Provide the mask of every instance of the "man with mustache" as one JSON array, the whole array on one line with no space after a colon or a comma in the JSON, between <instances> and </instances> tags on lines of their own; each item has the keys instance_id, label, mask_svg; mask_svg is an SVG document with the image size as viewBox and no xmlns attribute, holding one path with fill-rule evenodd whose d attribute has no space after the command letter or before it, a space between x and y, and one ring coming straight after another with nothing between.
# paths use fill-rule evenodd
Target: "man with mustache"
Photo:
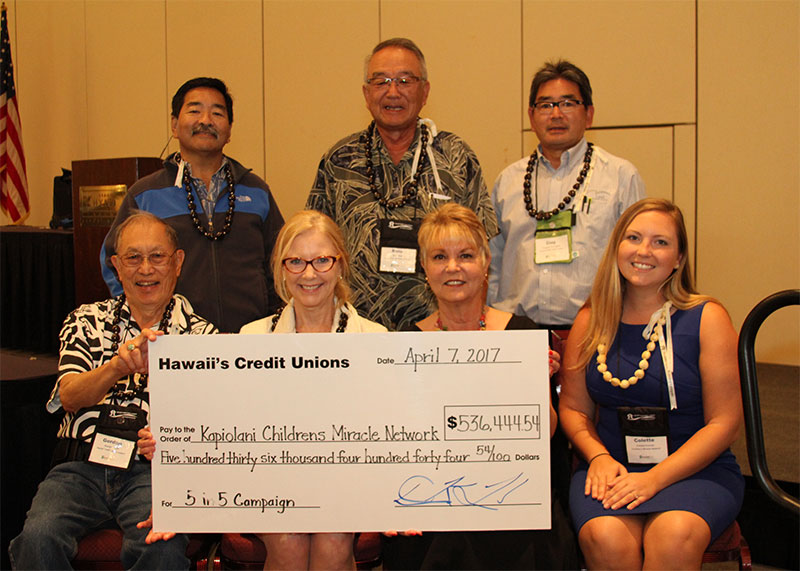
<instances>
[{"instance_id":1,"label":"man with mustache","mask_svg":"<svg viewBox=\"0 0 800 571\"><path fill-rule=\"evenodd\" d=\"M435 306L419 264L416 231L425 215L450 201L464 205L476 212L491 238L498 231L477 156L464 141L452 133L437 130L432 121L418 117L430 91L424 55L416 44L407 38L393 38L377 44L366 63L362 91L373 121L365 130L352 134L335 144L322 158L306 207L323 212L335 220L342 230L351 255L353 302L360 314L393 330L401 330L433 313Z\"/></svg>"},{"instance_id":2,"label":"man with mustache","mask_svg":"<svg viewBox=\"0 0 800 571\"><path fill-rule=\"evenodd\" d=\"M594 113L591 84L585 73L572 63L563 60L545 64L534 76L531 86L528 113L532 128L539 140L539 145L530 157L526 157L507 167L498 177L491 197L501 232L490 241L491 255L488 301L495 308L527 316L539 324L554 329L568 329L588 296L603 251L617 219L628 206L645 196L644 183L634 165L586 141L583 132L592 125Z\"/></svg>"},{"instance_id":3,"label":"man with mustache","mask_svg":"<svg viewBox=\"0 0 800 571\"><path fill-rule=\"evenodd\" d=\"M275 294L269 262L275 238L283 223L283 218L266 182L233 159L223 154L223 149L230 140L233 117L232 99L224 82L216 78L198 77L185 82L172 98L172 135L178 139L180 151L165 158L164 168L136 182L127 193L101 251L101 262L104 278L114 296L122 291L109 263L114 252L112 239L115 229L135 209L149 211L166 221L177 233L187 256L175 290L188 298L197 312L215 324L223 332L238 332L242 325L274 313L279 301Z\"/></svg>"}]
</instances>

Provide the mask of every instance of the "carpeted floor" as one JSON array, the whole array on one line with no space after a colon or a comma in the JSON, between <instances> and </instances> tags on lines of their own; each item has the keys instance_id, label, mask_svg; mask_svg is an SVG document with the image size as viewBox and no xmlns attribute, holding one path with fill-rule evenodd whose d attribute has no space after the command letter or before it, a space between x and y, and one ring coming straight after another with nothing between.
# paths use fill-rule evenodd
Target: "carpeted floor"
<instances>
[{"instance_id":1,"label":"carpeted floor","mask_svg":"<svg viewBox=\"0 0 800 571\"><path fill-rule=\"evenodd\" d=\"M761 363L757 365L757 381L766 453L767 468L774 480L792 496L798 497L800 477L800 367ZM732 448L746 477L746 489L743 507L737 519L750 546L754 569L800 569L800 526L797 515L779 506L762 491L753 477L748 458L744 429L741 436Z\"/></svg>"},{"instance_id":2,"label":"carpeted floor","mask_svg":"<svg viewBox=\"0 0 800 571\"><path fill-rule=\"evenodd\" d=\"M774 479L796 483L800 482L800 367L758 363L757 368L757 378L768 469ZM744 428L740 437L732 448L739 462L743 472L747 475L752 475L747 453Z\"/></svg>"}]
</instances>

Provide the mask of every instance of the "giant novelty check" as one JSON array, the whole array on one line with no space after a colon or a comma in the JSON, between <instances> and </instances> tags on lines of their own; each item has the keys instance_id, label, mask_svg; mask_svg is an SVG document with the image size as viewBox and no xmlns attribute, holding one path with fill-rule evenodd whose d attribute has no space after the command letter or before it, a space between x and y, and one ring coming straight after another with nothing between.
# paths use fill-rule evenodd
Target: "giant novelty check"
<instances>
[{"instance_id":1,"label":"giant novelty check","mask_svg":"<svg viewBox=\"0 0 800 571\"><path fill-rule=\"evenodd\" d=\"M550 527L549 392L546 331L429 333L165 336L149 346L151 426L157 445L152 465L154 530L184 532L318 532L335 531L533 529Z\"/></svg>"}]
</instances>

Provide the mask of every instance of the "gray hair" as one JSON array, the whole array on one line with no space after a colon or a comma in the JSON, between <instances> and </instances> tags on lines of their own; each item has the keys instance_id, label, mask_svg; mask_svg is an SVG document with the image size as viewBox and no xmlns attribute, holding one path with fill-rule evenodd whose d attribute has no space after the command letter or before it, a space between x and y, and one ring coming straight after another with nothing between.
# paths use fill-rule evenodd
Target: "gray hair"
<instances>
[{"instance_id":1,"label":"gray hair","mask_svg":"<svg viewBox=\"0 0 800 571\"><path fill-rule=\"evenodd\" d=\"M428 77L426 64L424 55L418 46L411 40L407 38L395 37L383 41L376 45L369 56L365 59L364 70L364 78L365 82L369 79L367 76L369 63L374 55L378 52L389 47L397 47L405 49L411 52L417 57L420 67L422 80L427 81Z\"/></svg>"},{"instance_id":2,"label":"gray hair","mask_svg":"<svg viewBox=\"0 0 800 571\"><path fill-rule=\"evenodd\" d=\"M171 245L176 249L180 248L177 233L174 228L155 215L149 212L140 210L133 210L130 216L127 218L117 227L114 240L114 248L115 252L119 252L119 246L122 235L125 229L134 224L141 222L148 222L157 224L163 226L167 234L168 239Z\"/></svg>"}]
</instances>

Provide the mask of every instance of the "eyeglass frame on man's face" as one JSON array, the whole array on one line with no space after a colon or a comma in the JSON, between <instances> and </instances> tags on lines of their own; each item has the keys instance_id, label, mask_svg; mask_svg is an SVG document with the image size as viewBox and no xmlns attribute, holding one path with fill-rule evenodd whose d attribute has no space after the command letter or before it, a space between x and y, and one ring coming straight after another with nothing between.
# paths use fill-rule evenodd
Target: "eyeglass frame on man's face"
<instances>
[{"instance_id":1,"label":"eyeglass frame on man's face","mask_svg":"<svg viewBox=\"0 0 800 571\"><path fill-rule=\"evenodd\" d=\"M134 252L122 255L118 254L116 256L120 261L123 266L130 269L134 269L138 268L147 260L151 267L162 269L167 266L172 258L178 250L176 249L170 254L160 251L152 252L149 254L143 254L138 252Z\"/></svg>"},{"instance_id":2,"label":"eyeglass frame on man's face","mask_svg":"<svg viewBox=\"0 0 800 571\"><path fill-rule=\"evenodd\" d=\"M539 113L545 115L551 115L556 107L564 114L568 114L576 111L578 107L583 106L584 102L577 99L567 98L556 101L540 101L533 104L534 110Z\"/></svg>"},{"instance_id":3,"label":"eyeglass frame on man's face","mask_svg":"<svg viewBox=\"0 0 800 571\"><path fill-rule=\"evenodd\" d=\"M287 271L293 274L300 274L304 273L308 266L310 264L314 270L320 273L326 273L332 270L338 260L342 256L328 255L322 255L309 260L298 257L290 257L282 259L281 264ZM290 261L300 261L304 262L302 269L296 271L288 266L286 264ZM320 260L328 260L328 259L332 260L330 266L326 269L321 269L317 268L316 263Z\"/></svg>"},{"instance_id":4,"label":"eyeglass frame on man's face","mask_svg":"<svg viewBox=\"0 0 800 571\"><path fill-rule=\"evenodd\" d=\"M395 86L399 89L410 88L420 82L425 81L423 78L413 75L404 75L399 77L377 76L371 77L365 81L365 84L374 89L381 89L388 88L391 83L395 83Z\"/></svg>"}]
</instances>

